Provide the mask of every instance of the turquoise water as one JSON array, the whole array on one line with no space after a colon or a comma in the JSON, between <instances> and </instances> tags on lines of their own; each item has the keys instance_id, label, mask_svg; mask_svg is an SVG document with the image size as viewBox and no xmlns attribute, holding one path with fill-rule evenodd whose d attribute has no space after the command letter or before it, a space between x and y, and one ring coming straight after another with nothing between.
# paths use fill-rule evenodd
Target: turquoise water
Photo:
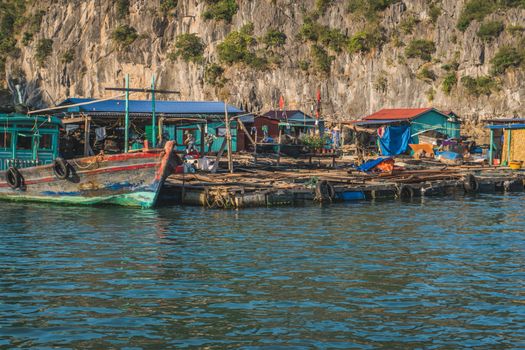
<instances>
[{"instance_id":1,"label":"turquoise water","mask_svg":"<svg viewBox=\"0 0 525 350\"><path fill-rule=\"evenodd\" d=\"M0 348L33 348L166 349L170 348L245 349L376 349L455 349L464 348L497 349L525 348L525 229L524 196L485 195L477 198L435 199L414 203L392 201L319 207L217 211L175 207L152 210L137 210L113 207L99 208L47 206L35 204L3 203L0 218Z\"/></svg>"}]
</instances>

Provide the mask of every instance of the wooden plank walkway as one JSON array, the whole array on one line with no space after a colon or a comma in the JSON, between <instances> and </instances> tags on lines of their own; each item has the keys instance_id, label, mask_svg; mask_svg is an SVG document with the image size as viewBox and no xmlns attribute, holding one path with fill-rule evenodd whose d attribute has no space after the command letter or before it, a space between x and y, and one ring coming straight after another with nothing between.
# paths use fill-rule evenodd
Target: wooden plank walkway
<instances>
[{"instance_id":1,"label":"wooden plank walkway","mask_svg":"<svg viewBox=\"0 0 525 350\"><path fill-rule=\"evenodd\" d=\"M395 170L391 173L377 173L367 174L354 171L348 165L337 168L312 169L305 165L286 161L278 166L260 164L256 166L237 164L235 173L214 173L179 174L170 176L166 182L162 200L185 205L201 206L211 208L236 208L302 205L317 202L338 202L356 200L389 199L409 199L417 197L485 192L508 191L523 191L525 172L517 172L500 168L476 166L448 166L435 162L427 162L422 169Z\"/></svg>"}]
</instances>

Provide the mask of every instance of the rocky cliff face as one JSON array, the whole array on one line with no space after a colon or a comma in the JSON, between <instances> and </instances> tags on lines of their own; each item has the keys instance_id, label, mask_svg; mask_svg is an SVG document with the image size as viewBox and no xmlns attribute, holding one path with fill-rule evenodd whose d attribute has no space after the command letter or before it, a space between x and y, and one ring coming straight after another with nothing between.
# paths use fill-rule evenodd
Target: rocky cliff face
<instances>
[{"instance_id":1,"label":"rocky cliff face","mask_svg":"<svg viewBox=\"0 0 525 350\"><path fill-rule=\"evenodd\" d=\"M382 1L388 5L374 10L373 16L349 10L349 2L358 7L367 1L346 1L236 0L238 7L231 20L205 19L203 13L221 0L187 0L171 1L145 0L116 1L104 0L64 0L59 1L41 1L24 9L27 23L40 13L42 17L39 28L33 28L32 38L24 40L29 24L21 23L15 32L19 49L18 54L7 59L6 70L8 76L24 75L29 79L39 79L47 103L58 102L69 96L103 97L112 96L104 88L123 84L124 75L130 74L133 87L146 87L155 73L160 88L181 90L181 95L160 97L193 100L226 98L232 103L250 110L268 109L276 105L281 95L285 98L288 107L309 111L317 90L321 91L325 116L337 120L355 119L381 108L433 106L440 109L453 111L470 121L485 117L525 117L525 73L518 63L499 74L490 75L491 61L503 46L519 46L519 40L525 33L525 9L518 7L494 10L481 20L473 20L464 32L456 27L466 2L453 0L434 1L424 0ZM230 32L237 30L247 23L254 23L250 35L259 43L250 45L249 49L265 61L264 68L240 62L221 61L218 57L218 46ZM194 32L204 43L203 58L194 62L169 58L178 36ZM320 42L305 35L305 22L319 25L321 32L334 28L340 35L342 50L330 44L330 39ZM430 40L436 45L429 60L410 56L406 49L417 39ZM476 89L461 82L463 76L476 77L491 76L490 92L472 92ZM486 40L477 35L483 22L502 20L505 29ZM287 39L283 46L268 47L261 39L271 28L283 32ZM380 41L363 49L355 35L371 27ZM222 66L224 86L209 81L209 67L215 63ZM129 41L115 39L114 31L123 24L137 31ZM52 39L51 48L44 51L41 46L44 39ZM347 50L353 38L354 48ZM323 59L329 65L321 67Z\"/></svg>"}]
</instances>

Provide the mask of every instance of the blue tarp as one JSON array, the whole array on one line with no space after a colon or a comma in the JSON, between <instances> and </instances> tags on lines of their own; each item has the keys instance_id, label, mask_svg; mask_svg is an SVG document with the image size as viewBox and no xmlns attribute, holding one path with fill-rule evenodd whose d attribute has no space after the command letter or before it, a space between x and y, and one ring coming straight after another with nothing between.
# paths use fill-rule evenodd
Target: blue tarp
<instances>
[{"instance_id":1,"label":"blue tarp","mask_svg":"<svg viewBox=\"0 0 525 350\"><path fill-rule=\"evenodd\" d=\"M411 137L410 125L404 125L402 126L390 126L386 127L383 136L379 140L381 152L382 155L392 156L402 154L407 150Z\"/></svg>"},{"instance_id":2,"label":"blue tarp","mask_svg":"<svg viewBox=\"0 0 525 350\"><path fill-rule=\"evenodd\" d=\"M386 160L391 159L390 157L386 157L384 158L379 158L367 161L358 167L356 169L363 172L368 172L372 170L374 168L381 163Z\"/></svg>"},{"instance_id":3,"label":"blue tarp","mask_svg":"<svg viewBox=\"0 0 525 350\"><path fill-rule=\"evenodd\" d=\"M460 160L464 157L462 155L455 152L447 151L443 151L445 152L437 152L435 153L437 157L440 157L444 159L456 161L456 160Z\"/></svg>"}]
</instances>

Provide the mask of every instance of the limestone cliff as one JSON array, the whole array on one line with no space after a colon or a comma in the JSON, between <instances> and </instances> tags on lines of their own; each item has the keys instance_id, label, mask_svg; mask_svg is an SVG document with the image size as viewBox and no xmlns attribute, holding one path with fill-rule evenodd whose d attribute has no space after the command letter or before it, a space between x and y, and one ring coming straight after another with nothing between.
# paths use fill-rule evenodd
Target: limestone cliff
<instances>
[{"instance_id":1,"label":"limestone cliff","mask_svg":"<svg viewBox=\"0 0 525 350\"><path fill-rule=\"evenodd\" d=\"M501 48L512 47L522 51L525 21L525 8L518 5L493 10L469 21L468 25L460 30L457 23L465 16L465 0L346 1L236 0L230 21L210 13L210 9L233 1L215 0L132 0L126 1L92 0L44 1L24 5L21 15L25 19L15 26L16 54L6 56L5 74L13 79L22 74L28 79L38 79L47 102L51 104L70 96L106 97L112 95L103 88L123 84L124 75L130 74L133 87L147 87L153 74L157 75L159 88L180 90L181 95L160 97L193 100L226 98L232 103L250 110L268 109L276 105L282 94L289 107L309 111L317 90L321 90L324 116L338 120L357 118L384 107L408 107L433 106L445 110L453 110L467 120L496 116L502 117L525 116L524 52L519 51L521 61L512 63L495 75L493 59ZM254 23L247 33L253 41L248 44L252 61L219 59L218 47L232 31L237 31L248 23ZM193 32L203 41L202 59L186 60L173 54L177 37ZM270 30L284 34L282 42L276 45L264 40ZM505 27L490 31L484 38L481 25L500 22ZM412 47L416 40L434 43L431 47ZM490 79L477 88L478 77ZM119 39L114 31L123 29L124 33ZM378 3L377 8L370 8L372 3Z\"/></svg>"}]
</instances>

